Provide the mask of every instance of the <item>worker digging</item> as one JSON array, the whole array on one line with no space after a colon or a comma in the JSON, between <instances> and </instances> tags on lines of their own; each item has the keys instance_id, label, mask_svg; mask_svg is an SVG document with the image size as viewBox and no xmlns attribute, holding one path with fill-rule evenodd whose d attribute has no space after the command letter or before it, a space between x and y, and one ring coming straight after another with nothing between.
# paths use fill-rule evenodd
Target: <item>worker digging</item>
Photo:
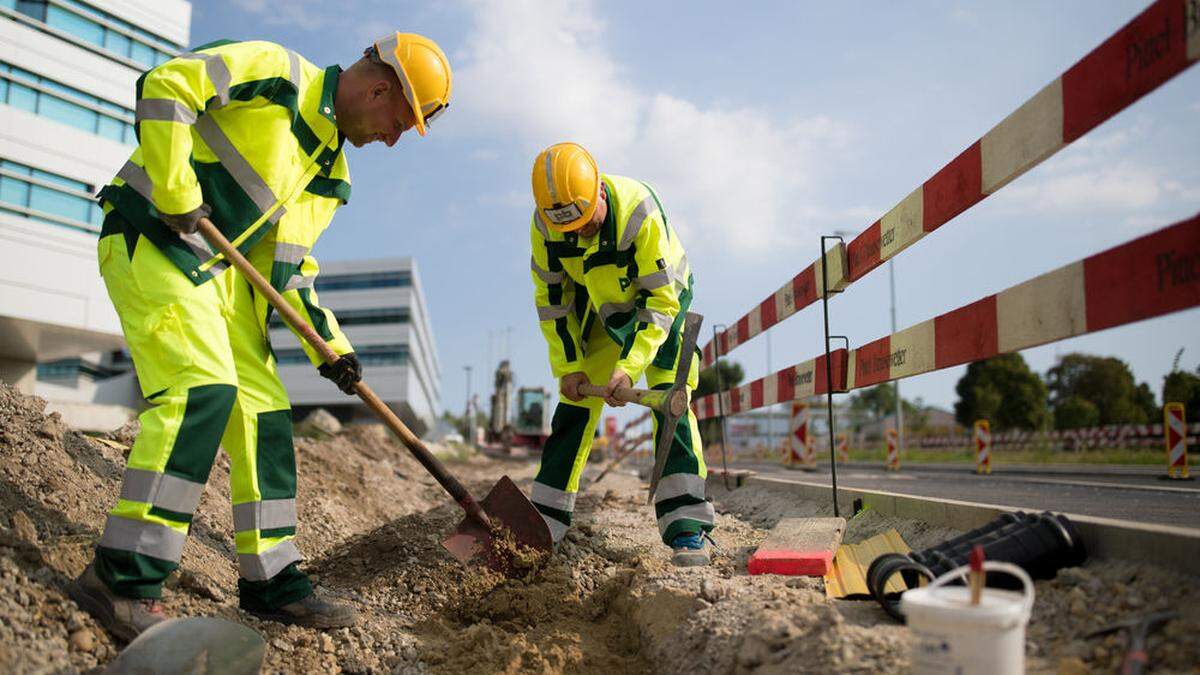
<instances>
[{"instance_id":1,"label":"worker digging","mask_svg":"<svg viewBox=\"0 0 1200 675\"><path fill-rule=\"evenodd\" d=\"M301 341L314 366L346 393L355 393L363 370L332 312L321 307L313 286L319 267L309 251L351 192L345 142L358 147L378 141L392 147L410 128L425 136L431 122L448 108L452 86L451 67L439 45L421 35L393 32L371 45L349 69L316 67L295 52L273 43L220 41L196 48L147 71L137 82L136 126L140 145L100 196L105 214L98 249L100 270L121 323L149 409L140 414L141 430L129 455L118 502L110 512L92 562L69 587L71 597L120 639L130 640L165 618L158 601L164 580L178 567L185 539L220 444L229 456L241 608L261 618L316 627L350 626L357 620L354 608L324 599L297 565L302 559L296 544L296 476L290 404L266 337L271 305L226 255L218 255L206 231L231 241L292 309L338 358L325 359L320 348Z\"/></svg>"},{"instance_id":2,"label":"worker digging","mask_svg":"<svg viewBox=\"0 0 1200 675\"><path fill-rule=\"evenodd\" d=\"M562 397L555 411L530 498L549 526L555 542L561 542L570 526L581 479L604 404L620 407L630 398L621 395L644 375L651 390L671 389L679 368L686 368L686 388L696 387L699 368L698 354L681 354L684 321L693 297L693 279L682 243L670 224L657 194L649 185L632 178L601 173L589 151L574 143L556 143L540 153L534 161L531 178L535 205L531 226L532 276L537 314L547 344L552 372L559 380ZM654 439L670 438L654 497L660 539L673 550L672 561L679 566L707 565L710 555L704 541L714 525L714 509L705 496L706 468L695 414L687 408L675 425L665 427L662 411L654 412Z\"/></svg>"}]
</instances>

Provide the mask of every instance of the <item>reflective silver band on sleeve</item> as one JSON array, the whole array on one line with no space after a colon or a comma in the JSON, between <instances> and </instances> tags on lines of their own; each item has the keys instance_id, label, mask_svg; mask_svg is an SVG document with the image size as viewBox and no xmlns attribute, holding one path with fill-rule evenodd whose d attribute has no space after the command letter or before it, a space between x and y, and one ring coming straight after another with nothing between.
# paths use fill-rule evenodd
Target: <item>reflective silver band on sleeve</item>
<instances>
[{"instance_id":1,"label":"reflective silver band on sleeve","mask_svg":"<svg viewBox=\"0 0 1200 675\"><path fill-rule=\"evenodd\" d=\"M561 283L564 277L564 271L552 272L544 269L537 265L536 261L531 256L531 270L543 281L548 284Z\"/></svg>"},{"instance_id":2,"label":"reflective silver band on sleeve","mask_svg":"<svg viewBox=\"0 0 1200 675\"><path fill-rule=\"evenodd\" d=\"M668 331L671 329L674 319L667 315L644 307L637 310L637 320L654 324Z\"/></svg>"},{"instance_id":3,"label":"reflective silver band on sleeve","mask_svg":"<svg viewBox=\"0 0 1200 675\"><path fill-rule=\"evenodd\" d=\"M571 308L567 305L553 305L549 306L541 306L537 307L538 316L540 321L554 320L565 317L569 314Z\"/></svg>"},{"instance_id":4,"label":"reflective silver band on sleeve","mask_svg":"<svg viewBox=\"0 0 1200 675\"><path fill-rule=\"evenodd\" d=\"M135 117L136 122L159 121L176 122L191 125L197 121L197 113L179 101L171 99L153 98L149 99L141 99L136 102Z\"/></svg>"},{"instance_id":5,"label":"reflective silver band on sleeve","mask_svg":"<svg viewBox=\"0 0 1200 675\"><path fill-rule=\"evenodd\" d=\"M217 54L200 54L193 52L185 52L178 55L176 58L200 60L204 61L206 73L214 88L215 95L218 100L218 108L228 104L232 79L231 74L223 58Z\"/></svg>"},{"instance_id":6,"label":"reflective silver band on sleeve","mask_svg":"<svg viewBox=\"0 0 1200 675\"><path fill-rule=\"evenodd\" d=\"M644 221L651 213L657 209L657 203L652 196L646 196L637 206L628 218L625 228L618 246L618 250L627 250L632 244L640 230Z\"/></svg>"}]
</instances>

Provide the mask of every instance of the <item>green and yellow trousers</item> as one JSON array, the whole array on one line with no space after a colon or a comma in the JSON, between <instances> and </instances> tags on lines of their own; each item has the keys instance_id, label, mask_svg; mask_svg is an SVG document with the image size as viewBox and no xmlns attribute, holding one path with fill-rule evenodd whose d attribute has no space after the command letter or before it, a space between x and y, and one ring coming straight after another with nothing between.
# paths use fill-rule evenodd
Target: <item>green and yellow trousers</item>
<instances>
[{"instance_id":1,"label":"green and yellow trousers","mask_svg":"<svg viewBox=\"0 0 1200 675\"><path fill-rule=\"evenodd\" d=\"M223 446L231 462L231 489L241 604L245 609L271 609L303 598L312 593L310 581L296 566L301 557L294 543L296 527L296 473L290 404L268 343L265 308L256 309L253 288L233 267L202 284L194 285L167 257L115 211L105 217L98 249L100 270L121 323L148 408L140 416L141 428L129 455L119 500L108 516L96 553L96 572L116 594L136 598L159 598L164 579L178 567L185 540L219 446Z\"/></svg>"},{"instance_id":2,"label":"green and yellow trousers","mask_svg":"<svg viewBox=\"0 0 1200 675\"><path fill-rule=\"evenodd\" d=\"M560 542L570 526L581 475L586 465L596 428L603 411L604 401L597 398L586 398L578 402L561 399L554 412L550 435L545 444L539 469L532 487L531 500L548 524L555 543ZM707 532L714 528L713 504L705 499L705 481L707 473L697 421L690 408L674 429L664 429L662 415L653 412L654 448L663 432L673 436L664 470L655 494L655 509L659 533L664 543L669 545L679 534ZM620 347L604 331L597 322L587 337L582 369L593 384L607 383L620 356ZM663 369L650 365L645 372L646 385L653 389L667 389L674 383L675 369ZM694 354L687 382L689 389L694 389L698 381L699 361Z\"/></svg>"}]
</instances>

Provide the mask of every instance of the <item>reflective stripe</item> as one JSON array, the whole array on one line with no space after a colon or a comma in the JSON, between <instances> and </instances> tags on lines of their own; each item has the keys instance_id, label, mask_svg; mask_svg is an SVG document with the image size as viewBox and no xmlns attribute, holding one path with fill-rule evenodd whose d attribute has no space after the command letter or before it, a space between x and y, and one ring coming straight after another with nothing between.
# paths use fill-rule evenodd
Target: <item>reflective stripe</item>
<instances>
[{"instance_id":1,"label":"reflective stripe","mask_svg":"<svg viewBox=\"0 0 1200 675\"><path fill-rule=\"evenodd\" d=\"M133 552L172 562L178 562L187 536L167 526L156 523L138 521L110 515L107 519L102 537L98 544L102 547Z\"/></svg>"},{"instance_id":2,"label":"reflective stripe","mask_svg":"<svg viewBox=\"0 0 1200 675\"><path fill-rule=\"evenodd\" d=\"M541 306L537 307L538 316L540 321L554 320L565 317L569 314L571 308L567 305L552 305L548 306Z\"/></svg>"},{"instance_id":3,"label":"reflective stripe","mask_svg":"<svg viewBox=\"0 0 1200 675\"><path fill-rule=\"evenodd\" d=\"M235 531L240 532L288 527L294 527L297 523L296 503L294 499L271 500L248 502L233 505L233 514Z\"/></svg>"},{"instance_id":4,"label":"reflective stripe","mask_svg":"<svg viewBox=\"0 0 1200 675\"><path fill-rule=\"evenodd\" d=\"M569 528L569 526L551 517L544 514L540 514L548 526L552 536L552 540L555 544L562 540Z\"/></svg>"},{"instance_id":5,"label":"reflective stripe","mask_svg":"<svg viewBox=\"0 0 1200 675\"><path fill-rule=\"evenodd\" d=\"M618 245L618 250L627 250L631 245L641 228L644 221L657 207L656 203L652 195L643 199L634 210L627 221L622 237Z\"/></svg>"},{"instance_id":6,"label":"reflective stripe","mask_svg":"<svg viewBox=\"0 0 1200 675\"><path fill-rule=\"evenodd\" d=\"M687 281L688 262L685 253L675 266L673 272L674 279L680 288L686 287Z\"/></svg>"},{"instance_id":7,"label":"reflective stripe","mask_svg":"<svg viewBox=\"0 0 1200 675\"><path fill-rule=\"evenodd\" d=\"M137 165L128 159L115 176L121 179L128 185L149 202L153 205L152 192L153 186L148 174L143 167Z\"/></svg>"},{"instance_id":8,"label":"reflective stripe","mask_svg":"<svg viewBox=\"0 0 1200 675\"><path fill-rule=\"evenodd\" d=\"M200 60L204 61L207 76L213 85L218 102L218 107L228 104L232 78L229 70L222 57L216 54L200 54L193 52L187 52L178 54L177 58L185 59Z\"/></svg>"},{"instance_id":9,"label":"reflective stripe","mask_svg":"<svg viewBox=\"0 0 1200 675\"><path fill-rule=\"evenodd\" d=\"M545 282L549 284L560 283L564 277L564 271L552 272L539 267L531 256L531 269Z\"/></svg>"},{"instance_id":10,"label":"reflective stripe","mask_svg":"<svg viewBox=\"0 0 1200 675\"><path fill-rule=\"evenodd\" d=\"M670 525L676 521L686 518L699 521L706 524L713 524L715 517L715 512L711 503L706 501L705 503L688 505L678 508L658 519L658 526L661 534L665 534Z\"/></svg>"},{"instance_id":11,"label":"reflective stripe","mask_svg":"<svg viewBox=\"0 0 1200 675\"><path fill-rule=\"evenodd\" d=\"M204 489L204 485L169 474L133 468L129 468L125 471L121 491L121 499L147 503L172 511L189 514L195 511Z\"/></svg>"},{"instance_id":12,"label":"reflective stripe","mask_svg":"<svg viewBox=\"0 0 1200 675\"><path fill-rule=\"evenodd\" d=\"M207 145L235 181L263 213L270 211L276 204L278 200L270 188L222 130L210 114L199 118L194 127L201 138Z\"/></svg>"},{"instance_id":13,"label":"reflective stripe","mask_svg":"<svg viewBox=\"0 0 1200 675\"><path fill-rule=\"evenodd\" d=\"M275 244L274 261L291 264L299 264L309 252L309 247L303 245L279 242Z\"/></svg>"},{"instance_id":14,"label":"reflective stripe","mask_svg":"<svg viewBox=\"0 0 1200 675\"><path fill-rule=\"evenodd\" d=\"M260 554L238 554L239 568L242 578L251 581L264 581L272 578L290 564L302 560L301 555L291 539L282 542L267 551Z\"/></svg>"},{"instance_id":15,"label":"reflective stripe","mask_svg":"<svg viewBox=\"0 0 1200 675\"><path fill-rule=\"evenodd\" d=\"M289 80L299 92L300 87L301 68L298 54L288 48L287 53L289 61Z\"/></svg>"},{"instance_id":16,"label":"reflective stripe","mask_svg":"<svg viewBox=\"0 0 1200 675\"><path fill-rule=\"evenodd\" d=\"M135 119L138 123L146 121L161 121L178 122L190 125L197 121L197 113L178 101L171 99L141 99L136 102Z\"/></svg>"},{"instance_id":17,"label":"reflective stripe","mask_svg":"<svg viewBox=\"0 0 1200 675\"><path fill-rule=\"evenodd\" d=\"M547 186L550 196L551 205L555 205L559 204L559 200L556 187L553 176L553 152L548 150L545 156L544 167Z\"/></svg>"},{"instance_id":18,"label":"reflective stripe","mask_svg":"<svg viewBox=\"0 0 1200 675\"><path fill-rule=\"evenodd\" d=\"M532 488L531 501L545 506L563 511L573 511L577 493L570 493L535 481Z\"/></svg>"},{"instance_id":19,"label":"reflective stripe","mask_svg":"<svg viewBox=\"0 0 1200 675\"><path fill-rule=\"evenodd\" d=\"M637 320L648 323L652 323L665 330L669 331L673 325L674 319L668 315L646 308L638 308L636 316Z\"/></svg>"},{"instance_id":20,"label":"reflective stripe","mask_svg":"<svg viewBox=\"0 0 1200 675\"><path fill-rule=\"evenodd\" d=\"M669 284L672 280L672 276L669 270L660 270L660 271L635 278L636 285L643 290L653 290Z\"/></svg>"},{"instance_id":21,"label":"reflective stripe","mask_svg":"<svg viewBox=\"0 0 1200 675\"><path fill-rule=\"evenodd\" d=\"M662 477L656 490L654 502L658 503L676 497L687 495L700 499L705 499L705 480L698 475L685 473L676 473Z\"/></svg>"},{"instance_id":22,"label":"reflective stripe","mask_svg":"<svg viewBox=\"0 0 1200 675\"><path fill-rule=\"evenodd\" d=\"M193 252L200 260L208 260L214 256L214 252L206 240L198 232L187 234L179 234L180 238Z\"/></svg>"},{"instance_id":23,"label":"reflective stripe","mask_svg":"<svg viewBox=\"0 0 1200 675\"><path fill-rule=\"evenodd\" d=\"M634 309L636 301L631 300L621 303L605 303L599 307L598 312L602 319L606 320L613 314L628 312Z\"/></svg>"},{"instance_id":24,"label":"reflective stripe","mask_svg":"<svg viewBox=\"0 0 1200 675\"><path fill-rule=\"evenodd\" d=\"M303 288L312 288L316 277L297 274L289 278L283 290L286 291L295 290Z\"/></svg>"},{"instance_id":25,"label":"reflective stripe","mask_svg":"<svg viewBox=\"0 0 1200 675\"><path fill-rule=\"evenodd\" d=\"M536 209L533 219L535 225L544 240L549 240L550 238L549 232L545 223L540 213L540 209Z\"/></svg>"}]
</instances>

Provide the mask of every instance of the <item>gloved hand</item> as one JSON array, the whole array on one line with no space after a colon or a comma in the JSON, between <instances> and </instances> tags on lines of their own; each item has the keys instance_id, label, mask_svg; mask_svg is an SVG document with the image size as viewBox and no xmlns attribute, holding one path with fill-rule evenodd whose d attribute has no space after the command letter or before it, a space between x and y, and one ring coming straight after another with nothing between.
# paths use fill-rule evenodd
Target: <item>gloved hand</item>
<instances>
[{"instance_id":1,"label":"gloved hand","mask_svg":"<svg viewBox=\"0 0 1200 675\"><path fill-rule=\"evenodd\" d=\"M355 394L354 384L362 380L362 367L354 352L344 354L333 364L321 364L318 369L320 375L332 381L345 393L351 395Z\"/></svg>"},{"instance_id":2,"label":"gloved hand","mask_svg":"<svg viewBox=\"0 0 1200 675\"><path fill-rule=\"evenodd\" d=\"M211 215L211 207L206 204L201 204L201 206L187 213L181 214L171 214L159 213L159 217L166 225L179 234L191 234L197 232L200 220Z\"/></svg>"}]
</instances>

